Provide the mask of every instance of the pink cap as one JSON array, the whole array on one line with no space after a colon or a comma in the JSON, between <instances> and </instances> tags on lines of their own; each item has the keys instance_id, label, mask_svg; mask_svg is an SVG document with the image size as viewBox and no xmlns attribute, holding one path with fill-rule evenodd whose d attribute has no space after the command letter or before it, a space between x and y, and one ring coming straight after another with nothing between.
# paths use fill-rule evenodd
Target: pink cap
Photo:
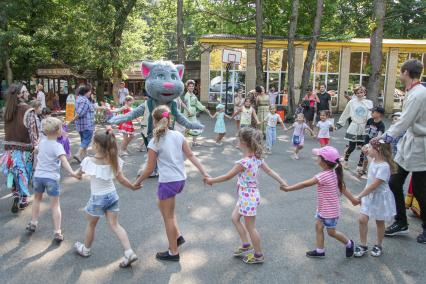
<instances>
[{"instance_id":1,"label":"pink cap","mask_svg":"<svg viewBox=\"0 0 426 284\"><path fill-rule=\"evenodd\" d=\"M320 148L316 148L312 150L313 154L317 156L321 156L324 160L334 163L336 163L337 160L340 159L340 155L337 149L333 147L329 146L327 146Z\"/></svg>"}]
</instances>

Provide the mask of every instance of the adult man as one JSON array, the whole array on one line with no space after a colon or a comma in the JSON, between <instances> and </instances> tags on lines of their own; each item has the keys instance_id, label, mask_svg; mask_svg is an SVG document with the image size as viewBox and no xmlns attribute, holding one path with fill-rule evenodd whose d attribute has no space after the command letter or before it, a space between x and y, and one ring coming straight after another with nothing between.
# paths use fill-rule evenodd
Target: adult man
<instances>
[{"instance_id":1,"label":"adult man","mask_svg":"<svg viewBox=\"0 0 426 284\"><path fill-rule=\"evenodd\" d=\"M125 83L123 80L120 84L120 88L118 90L118 95L119 103L120 105L124 105L125 99L129 94L129 90L125 87Z\"/></svg>"},{"instance_id":2,"label":"adult man","mask_svg":"<svg viewBox=\"0 0 426 284\"><path fill-rule=\"evenodd\" d=\"M317 95L320 101L317 104L317 111L316 122L320 121L319 120L320 115L320 111L327 111L330 116L331 116L332 112L331 103L331 95L326 91L326 87L324 83L321 83L320 86L320 91Z\"/></svg>"},{"instance_id":3,"label":"adult man","mask_svg":"<svg viewBox=\"0 0 426 284\"><path fill-rule=\"evenodd\" d=\"M395 124L391 125L388 131L382 137L388 144L401 135L406 131L405 135L401 139L398 143L395 161L398 165L398 169L397 173L391 176L389 184L394 195L397 211L394 223L386 229L385 236L393 236L408 233L408 225L404 200L403 185L410 171L412 174L413 196L418 200L420 207L423 231L417 238L417 242L422 243L426 243L426 141L426 88L420 84L420 77L422 73L423 66L420 61L412 59L403 63L400 72L400 79L406 88L406 97L400 119Z\"/></svg>"},{"instance_id":4,"label":"adult man","mask_svg":"<svg viewBox=\"0 0 426 284\"><path fill-rule=\"evenodd\" d=\"M42 109L46 108L46 102L45 95L43 91L44 88L43 85L39 84L37 86L37 100L40 101Z\"/></svg>"}]
</instances>

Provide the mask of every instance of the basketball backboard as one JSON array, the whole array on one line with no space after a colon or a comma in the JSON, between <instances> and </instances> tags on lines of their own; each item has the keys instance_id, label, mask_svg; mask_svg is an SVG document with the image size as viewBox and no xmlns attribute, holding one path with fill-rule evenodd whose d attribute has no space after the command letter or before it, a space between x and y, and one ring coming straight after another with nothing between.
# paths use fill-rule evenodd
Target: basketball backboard
<instances>
[{"instance_id":1,"label":"basketball backboard","mask_svg":"<svg viewBox=\"0 0 426 284\"><path fill-rule=\"evenodd\" d=\"M241 60L242 52L237 50L227 49L223 49L222 56L222 61L223 63L227 63L240 64L241 62Z\"/></svg>"}]
</instances>

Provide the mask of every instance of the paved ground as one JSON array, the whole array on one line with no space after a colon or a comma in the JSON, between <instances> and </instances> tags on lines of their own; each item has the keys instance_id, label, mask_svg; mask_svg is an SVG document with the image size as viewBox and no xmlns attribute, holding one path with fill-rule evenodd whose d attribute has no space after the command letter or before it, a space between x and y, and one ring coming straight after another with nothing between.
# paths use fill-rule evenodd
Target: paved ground
<instances>
[{"instance_id":1,"label":"paved ground","mask_svg":"<svg viewBox=\"0 0 426 284\"><path fill-rule=\"evenodd\" d=\"M362 259L345 259L343 246L333 239L326 237L327 258L321 260L305 258L305 251L315 247L314 219L315 207L315 189L311 188L291 193L280 192L276 183L264 174L260 176L262 199L257 222L266 259L263 265L248 266L232 256L232 250L240 243L230 220L230 214L236 201L235 180L211 188L204 186L194 167L187 165L188 180L184 192L178 196L176 213L181 230L187 240L181 251L181 263L167 263L157 261L154 256L157 251L166 249L166 238L159 211L156 206L156 180L148 180L143 189L136 193L118 186L120 198L120 222L127 231L132 244L140 259L131 269L119 269L118 265L122 254L121 247L103 220L99 222L91 258L83 259L74 253L72 248L73 242L83 239L85 224L83 208L89 197L89 180L76 181L65 175L62 181L62 192L61 199L65 240L60 246L51 243L52 225L47 200L42 204L39 230L31 236L25 232L25 226L30 218L30 209L14 215L10 211L11 200L4 186L4 177L0 179L2 186L0 193L0 278L2 283L207 283L362 283L426 283L425 260L426 246L417 244L414 239L420 231L420 221L410 215L410 234L405 237L384 240L384 256L377 258L369 256ZM292 183L311 177L319 171L309 151L318 144L310 138L306 139L306 149L301 155L301 160L293 161L290 157L289 133L279 131L279 141L266 161L280 174ZM224 173L242 154L232 146L233 138L229 136L221 148L213 145L213 122L202 116L208 130L202 136L204 146L195 148L194 152L213 176ZM343 214L337 228L358 242L358 230L357 219L359 208L342 199ZM139 167L144 161L144 155L136 150L135 141L130 148L134 154L126 159L125 174L133 180ZM366 180L359 180L350 172L346 172L346 180L353 193L361 192ZM343 129L333 133L332 145L344 151ZM370 244L374 244L375 229L371 223L369 235ZM233 133L235 127L228 125L228 134ZM352 159L357 159L360 152L354 152Z\"/></svg>"}]
</instances>

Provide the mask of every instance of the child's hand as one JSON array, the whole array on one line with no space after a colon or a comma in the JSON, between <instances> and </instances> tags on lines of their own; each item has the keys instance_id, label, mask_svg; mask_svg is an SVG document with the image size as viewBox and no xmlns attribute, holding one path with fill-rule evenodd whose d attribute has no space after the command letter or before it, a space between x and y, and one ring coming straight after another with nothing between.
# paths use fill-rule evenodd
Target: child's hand
<instances>
[{"instance_id":1,"label":"child's hand","mask_svg":"<svg viewBox=\"0 0 426 284\"><path fill-rule=\"evenodd\" d=\"M290 186L286 185L282 184L281 186L280 184L280 190L287 192L289 192L288 187Z\"/></svg>"},{"instance_id":2,"label":"child's hand","mask_svg":"<svg viewBox=\"0 0 426 284\"><path fill-rule=\"evenodd\" d=\"M212 186L213 185L212 178L207 176L206 175L203 179L204 183L209 185Z\"/></svg>"},{"instance_id":3,"label":"child's hand","mask_svg":"<svg viewBox=\"0 0 426 284\"><path fill-rule=\"evenodd\" d=\"M140 183L136 183L132 184L131 190L132 189L133 190L137 190L142 188L142 184Z\"/></svg>"},{"instance_id":4,"label":"child's hand","mask_svg":"<svg viewBox=\"0 0 426 284\"><path fill-rule=\"evenodd\" d=\"M75 171L70 175L73 177L79 180L83 179L82 178L82 172L80 171Z\"/></svg>"}]
</instances>

